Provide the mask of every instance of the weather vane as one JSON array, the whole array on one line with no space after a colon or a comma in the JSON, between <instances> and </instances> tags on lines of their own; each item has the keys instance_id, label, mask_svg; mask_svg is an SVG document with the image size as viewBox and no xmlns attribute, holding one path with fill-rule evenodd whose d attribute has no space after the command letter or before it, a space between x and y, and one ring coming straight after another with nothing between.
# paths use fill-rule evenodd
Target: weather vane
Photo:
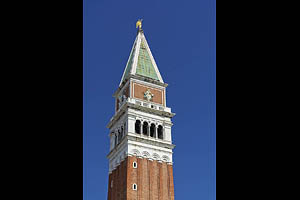
<instances>
[{"instance_id":1,"label":"weather vane","mask_svg":"<svg viewBox=\"0 0 300 200\"><path fill-rule=\"evenodd\" d=\"M143 19L139 19L136 23L136 28L140 28L138 29L141 30L142 24Z\"/></svg>"}]
</instances>

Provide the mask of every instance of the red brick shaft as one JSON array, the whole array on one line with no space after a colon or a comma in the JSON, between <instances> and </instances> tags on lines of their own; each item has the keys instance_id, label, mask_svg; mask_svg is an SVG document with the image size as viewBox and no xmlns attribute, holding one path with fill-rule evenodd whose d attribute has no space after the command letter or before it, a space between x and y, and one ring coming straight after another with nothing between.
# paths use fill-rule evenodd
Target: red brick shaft
<instances>
[{"instance_id":1,"label":"red brick shaft","mask_svg":"<svg viewBox=\"0 0 300 200\"><path fill-rule=\"evenodd\" d=\"M143 158L138 158L134 156L133 157L129 156L109 175L108 200L174 200L174 192L173 171L173 167L164 162L160 163L157 161L151 161L147 159ZM133 162L137 162L137 168L133 168ZM137 184L137 190L133 190L133 184Z\"/></svg>"}]
</instances>

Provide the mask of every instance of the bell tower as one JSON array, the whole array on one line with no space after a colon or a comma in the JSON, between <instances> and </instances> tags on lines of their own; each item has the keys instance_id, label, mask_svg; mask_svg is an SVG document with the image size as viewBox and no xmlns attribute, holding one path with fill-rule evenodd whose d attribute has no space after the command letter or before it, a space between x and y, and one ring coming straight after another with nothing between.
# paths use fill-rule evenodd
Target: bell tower
<instances>
[{"instance_id":1,"label":"bell tower","mask_svg":"<svg viewBox=\"0 0 300 200\"><path fill-rule=\"evenodd\" d=\"M115 98L115 113L108 124L110 141L110 151L107 157L109 160L109 169L108 200L174 200L173 165L172 158L173 148L171 130L172 125L171 118L175 115L166 104L166 89L167 85L163 80L157 66L149 47L142 29L142 20L138 20L137 25L138 31L128 61L118 88L113 95Z\"/></svg>"}]
</instances>

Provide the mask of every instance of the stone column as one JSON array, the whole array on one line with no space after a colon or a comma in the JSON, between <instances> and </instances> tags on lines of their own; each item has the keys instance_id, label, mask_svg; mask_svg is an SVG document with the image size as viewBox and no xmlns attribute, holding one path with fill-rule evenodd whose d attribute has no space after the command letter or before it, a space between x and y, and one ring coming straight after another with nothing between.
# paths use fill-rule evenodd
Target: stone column
<instances>
[{"instance_id":1,"label":"stone column","mask_svg":"<svg viewBox=\"0 0 300 200\"><path fill-rule=\"evenodd\" d=\"M152 123L148 122L148 131L147 136L150 137L150 130L151 124Z\"/></svg>"},{"instance_id":2,"label":"stone column","mask_svg":"<svg viewBox=\"0 0 300 200\"><path fill-rule=\"evenodd\" d=\"M111 134L110 139L110 143L111 147L110 145L110 149L111 151L114 147L115 145L114 142L115 144L114 138L114 134Z\"/></svg>"},{"instance_id":3,"label":"stone column","mask_svg":"<svg viewBox=\"0 0 300 200\"><path fill-rule=\"evenodd\" d=\"M143 121L140 120L140 136L142 134L143 130L142 129L143 125Z\"/></svg>"},{"instance_id":4,"label":"stone column","mask_svg":"<svg viewBox=\"0 0 300 200\"><path fill-rule=\"evenodd\" d=\"M126 127L127 132L134 133L135 133L135 123L136 119L135 121L135 116L128 114L128 118L127 129Z\"/></svg>"},{"instance_id":5,"label":"stone column","mask_svg":"<svg viewBox=\"0 0 300 200\"><path fill-rule=\"evenodd\" d=\"M163 127L163 131L164 139L168 141L172 141L171 134L171 124L167 123L165 123Z\"/></svg>"}]
</instances>

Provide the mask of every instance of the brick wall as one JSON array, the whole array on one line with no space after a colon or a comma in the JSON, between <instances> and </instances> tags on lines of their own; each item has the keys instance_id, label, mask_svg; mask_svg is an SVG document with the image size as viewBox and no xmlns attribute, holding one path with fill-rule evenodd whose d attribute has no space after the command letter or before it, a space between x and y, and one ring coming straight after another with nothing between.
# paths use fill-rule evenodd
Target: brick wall
<instances>
[{"instance_id":1,"label":"brick wall","mask_svg":"<svg viewBox=\"0 0 300 200\"><path fill-rule=\"evenodd\" d=\"M172 165L169 165L164 162L151 161L144 158L139 158L132 156L134 157L127 157L109 176L108 200L174 200L174 191L173 174L173 170ZM137 190L133 190L132 185L137 183ZM133 168L133 162L137 162L137 168ZM111 188L111 183L113 180L113 185Z\"/></svg>"},{"instance_id":2,"label":"brick wall","mask_svg":"<svg viewBox=\"0 0 300 200\"><path fill-rule=\"evenodd\" d=\"M152 94L154 94L152 101L155 103L161 104L164 105L164 90L159 89L155 88L153 88L145 86L135 83L133 83L133 88L134 98L136 98L140 99L145 100L144 98L144 94L148 89L150 90Z\"/></svg>"}]
</instances>

